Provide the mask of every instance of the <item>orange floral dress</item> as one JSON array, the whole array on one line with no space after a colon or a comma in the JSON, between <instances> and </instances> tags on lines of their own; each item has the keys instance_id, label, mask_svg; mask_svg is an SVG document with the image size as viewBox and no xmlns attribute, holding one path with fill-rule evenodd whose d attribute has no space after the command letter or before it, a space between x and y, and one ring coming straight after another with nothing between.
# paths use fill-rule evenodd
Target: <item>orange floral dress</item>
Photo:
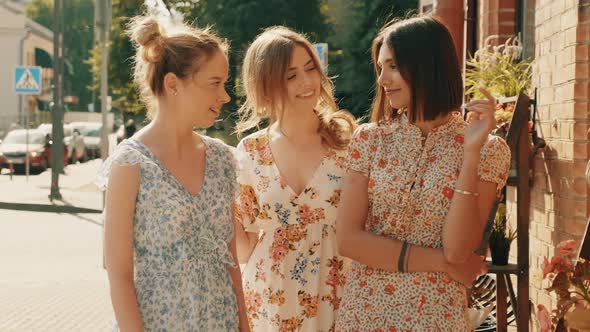
<instances>
[{"instance_id":1,"label":"orange floral dress","mask_svg":"<svg viewBox=\"0 0 590 332\"><path fill-rule=\"evenodd\" d=\"M344 280L344 259L338 255L335 234L335 224L337 209L340 200L341 182L345 168L346 151L330 150L303 191L298 196L282 178L270 150L268 132L264 129L245 138L238 145L241 160L238 175L241 190L236 207L237 218L247 232L259 233L259 241L243 270L243 284L248 315L252 331L334 331L336 314L340 305Z\"/></svg>"},{"instance_id":2,"label":"orange floral dress","mask_svg":"<svg viewBox=\"0 0 590 332\"><path fill-rule=\"evenodd\" d=\"M441 248L443 226L454 192L454 185L460 172L463 156L463 143L466 124L458 113L446 123L433 129L424 142L419 128L409 123L404 113L389 122L365 124L358 128L349 147L348 168L365 174L369 177L368 188L369 207L365 228L372 233L405 241L418 246ZM336 326L336 331L469 331L470 325L467 314L466 288L450 278L448 274L439 272L397 273L376 269L358 262L353 262L347 278L343 299ZM482 149L478 173L481 180L497 183L499 187L503 186L507 178L510 162L510 150L501 138L491 135Z\"/></svg>"}]
</instances>

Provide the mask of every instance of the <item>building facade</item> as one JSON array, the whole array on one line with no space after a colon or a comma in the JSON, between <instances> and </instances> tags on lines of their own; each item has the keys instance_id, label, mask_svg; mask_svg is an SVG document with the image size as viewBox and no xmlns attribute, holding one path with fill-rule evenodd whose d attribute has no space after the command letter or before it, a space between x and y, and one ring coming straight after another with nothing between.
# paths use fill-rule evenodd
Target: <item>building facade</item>
<instances>
[{"instance_id":1,"label":"building facade","mask_svg":"<svg viewBox=\"0 0 590 332\"><path fill-rule=\"evenodd\" d=\"M524 58L534 60L532 79L533 89L537 89L537 123L540 136L547 142L547 147L535 156L533 161L534 181L531 190L529 240L530 299L533 305L542 304L549 308L555 308L555 299L543 289L544 285L539 280L543 258L554 256L557 243L569 239L583 240L587 230L590 208L589 187L585 179L585 169L590 156L589 126L590 120L588 101L590 94L590 65L589 61L590 33L590 0L425 0L420 3L420 9L430 8L446 22L456 38L461 38L459 53L469 57L491 35L498 35L501 42L517 34L524 45ZM516 187L509 187L507 193L508 209L513 223L516 215ZM437 7L460 9L461 20L442 11L437 12ZM516 250L513 246L511 256L515 256Z\"/></svg>"},{"instance_id":2,"label":"building facade","mask_svg":"<svg viewBox=\"0 0 590 332\"><path fill-rule=\"evenodd\" d=\"M27 112L35 115L38 109L39 101L43 101L46 105L51 99L52 64L51 59L53 52L53 33L46 28L26 17L23 5L14 1L0 0L0 44L4 46L0 56L0 137L1 140L9 127L14 124L24 126ZM42 66L42 94L38 96L24 96L20 97L14 93L14 68L19 65L30 66Z\"/></svg>"}]
</instances>

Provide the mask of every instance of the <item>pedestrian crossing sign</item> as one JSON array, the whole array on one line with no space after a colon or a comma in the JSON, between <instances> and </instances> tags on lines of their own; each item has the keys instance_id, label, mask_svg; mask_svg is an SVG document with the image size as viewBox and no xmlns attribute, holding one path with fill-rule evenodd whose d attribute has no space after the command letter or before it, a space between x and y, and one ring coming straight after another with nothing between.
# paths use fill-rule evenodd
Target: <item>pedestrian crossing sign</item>
<instances>
[{"instance_id":1,"label":"pedestrian crossing sign","mask_svg":"<svg viewBox=\"0 0 590 332\"><path fill-rule=\"evenodd\" d=\"M33 66L19 66L15 68L14 85L14 92L17 94L41 94L42 89L41 76L41 67Z\"/></svg>"}]
</instances>

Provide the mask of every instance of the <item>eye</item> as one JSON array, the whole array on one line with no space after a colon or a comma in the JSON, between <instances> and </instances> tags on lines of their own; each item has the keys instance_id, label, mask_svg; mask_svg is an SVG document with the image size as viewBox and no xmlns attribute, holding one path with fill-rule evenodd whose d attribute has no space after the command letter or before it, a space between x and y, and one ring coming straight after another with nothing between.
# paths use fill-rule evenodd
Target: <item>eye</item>
<instances>
[{"instance_id":1,"label":"eye","mask_svg":"<svg viewBox=\"0 0 590 332\"><path fill-rule=\"evenodd\" d=\"M398 68L397 67L395 64L391 64L389 67L394 70Z\"/></svg>"},{"instance_id":2,"label":"eye","mask_svg":"<svg viewBox=\"0 0 590 332\"><path fill-rule=\"evenodd\" d=\"M294 75L289 75L287 78L287 80L291 80L295 78L297 76L293 74Z\"/></svg>"},{"instance_id":3,"label":"eye","mask_svg":"<svg viewBox=\"0 0 590 332\"><path fill-rule=\"evenodd\" d=\"M313 71L317 68L314 66L311 67L305 69L307 70L305 71L309 72Z\"/></svg>"}]
</instances>

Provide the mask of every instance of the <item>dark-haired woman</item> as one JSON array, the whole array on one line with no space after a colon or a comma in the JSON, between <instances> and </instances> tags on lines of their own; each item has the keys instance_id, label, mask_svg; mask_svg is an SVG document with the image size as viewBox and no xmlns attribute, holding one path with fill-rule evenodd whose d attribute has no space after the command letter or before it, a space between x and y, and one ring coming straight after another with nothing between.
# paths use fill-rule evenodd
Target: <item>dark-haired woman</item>
<instances>
[{"instance_id":1,"label":"dark-haired woman","mask_svg":"<svg viewBox=\"0 0 590 332\"><path fill-rule=\"evenodd\" d=\"M479 246L488 214L498 189L506 183L511 153L503 140L489 135L495 125L493 96L482 90L489 100L473 100L465 106L474 114L468 124L460 115L462 91L461 75L454 46L448 30L437 20L429 17L417 17L385 26L373 41L372 54L379 89L373 105L372 122L358 128L349 147L347 167L337 221L338 240L340 253L354 260L349 273L337 322L337 331L467 331L471 329L467 313L466 289L477 275L485 269L482 259L473 252Z\"/></svg>"}]
</instances>

